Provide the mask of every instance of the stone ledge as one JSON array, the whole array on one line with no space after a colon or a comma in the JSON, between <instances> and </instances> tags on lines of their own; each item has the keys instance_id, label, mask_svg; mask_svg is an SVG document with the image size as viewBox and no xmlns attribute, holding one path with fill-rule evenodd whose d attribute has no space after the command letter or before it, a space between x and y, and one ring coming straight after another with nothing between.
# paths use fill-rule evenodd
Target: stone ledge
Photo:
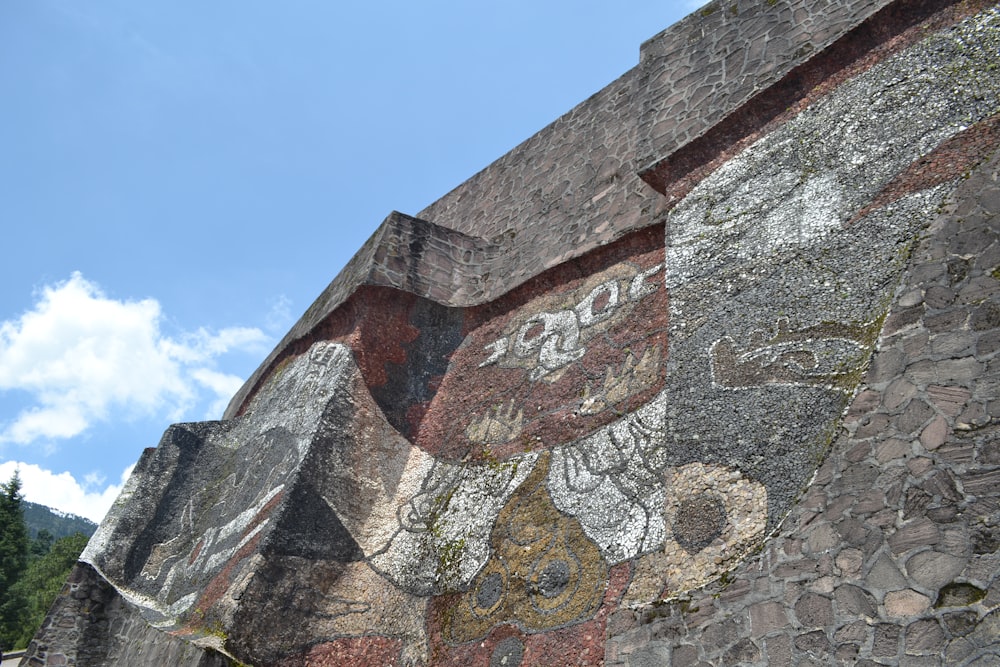
<instances>
[{"instance_id":1,"label":"stone ledge","mask_svg":"<svg viewBox=\"0 0 1000 667\"><path fill-rule=\"evenodd\" d=\"M716 1L643 44L638 96L640 100L636 164L638 175L658 192L676 200L690 188L682 182L701 180L703 169L783 115L790 109L805 102L833 78L856 65L870 53L880 49L899 50L906 42L897 38L935 14L959 4L962 16L984 3L961 3L954 0L897 0L893 2L843 2L813 10L818 14L812 17L806 7L817 3L797 2L735 3ZM770 28L792 16L801 29L780 31L778 39L769 39ZM749 44L750 55L732 48L732 43ZM688 34L683 47L669 48L668 43L682 40ZM734 67L730 62L736 54L745 59ZM755 12L761 20L746 19L746 12ZM776 42L779 48L772 53L766 52ZM806 28L814 25L822 31L815 33ZM691 63L692 57L702 58L702 62ZM761 58L751 57L756 50Z\"/></svg>"}]
</instances>

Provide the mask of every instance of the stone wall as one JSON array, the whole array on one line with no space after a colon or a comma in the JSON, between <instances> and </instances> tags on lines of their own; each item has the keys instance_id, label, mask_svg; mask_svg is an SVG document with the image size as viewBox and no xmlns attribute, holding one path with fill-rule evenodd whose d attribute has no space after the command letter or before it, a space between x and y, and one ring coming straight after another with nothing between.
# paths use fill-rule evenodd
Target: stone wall
<instances>
[{"instance_id":1,"label":"stone wall","mask_svg":"<svg viewBox=\"0 0 1000 667\"><path fill-rule=\"evenodd\" d=\"M75 567L51 611L44 621L38 635L20 664L29 666L44 665L169 665L173 667L235 667L231 659L206 646L198 646L151 627L121 596L113 586L86 564L80 562Z\"/></svg>"},{"instance_id":2,"label":"stone wall","mask_svg":"<svg viewBox=\"0 0 1000 667\"><path fill-rule=\"evenodd\" d=\"M996 451L997 333L1000 323L1000 76L1000 6L984 0L897 0L829 2L731 0L711 3L643 45L638 66L414 217L394 212L251 377L218 423L174 425L142 459L26 656L24 664L386 665L991 664L997 662L1000 456Z\"/></svg>"},{"instance_id":3,"label":"stone wall","mask_svg":"<svg viewBox=\"0 0 1000 667\"><path fill-rule=\"evenodd\" d=\"M608 624L607 665L866 665L1000 665L1000 438L997 430L1000 333L1000 285L996 273L1000 254L1000 152L964 178L946 212L937 215L916 248L887 319L874 360L843 421L835 442L807 491L763 550L720 581L657 606L616 612Z\"/></svg>"}]
</instances>

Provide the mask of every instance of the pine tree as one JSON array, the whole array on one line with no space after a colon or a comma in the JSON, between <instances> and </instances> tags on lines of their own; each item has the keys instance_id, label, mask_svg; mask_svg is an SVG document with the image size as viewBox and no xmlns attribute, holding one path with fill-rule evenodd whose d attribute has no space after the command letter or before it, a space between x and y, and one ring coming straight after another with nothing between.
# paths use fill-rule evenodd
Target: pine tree
<instances>
[{"instance_id":1,"label":"pine tree","mask_svg":"<svg viewBox=\"0 0 1000 667\"><path fill-rule=\"evenodd\" d=\"M28 532L24 521L20 489L22 484L16 471L9 481L0 485L0 650L9 650L20 636L25 610L25 601L15 583L21 578L27 566L29 549Z\"/></svg>"},{"instance_id":2,"label":"pine tree","mask_svg":"<svg viewBox=\"0 0 1000 667\"><path fill-rule=\"evenodd\" d=\"M43 556L31 560L23 576L14 586L25 607L19 634L13 641L14 647L26 647L37 631L58 594L64 585L79 556L88 543L88 537L81 533L76 534L57 540Z\"/></svg>"},{"instance_id":3,"label":"pine tree","mask_svg":"<svg viewBox=\"0 0 1000 667\"><path fill-rule=\"evenodd\" d=\"M29 560L33 560L39 557L46 555L51 549L56 538L47 530L43 528L38 531L37 535L30 543L30 549Z\"/></svg>"}]
</instances>

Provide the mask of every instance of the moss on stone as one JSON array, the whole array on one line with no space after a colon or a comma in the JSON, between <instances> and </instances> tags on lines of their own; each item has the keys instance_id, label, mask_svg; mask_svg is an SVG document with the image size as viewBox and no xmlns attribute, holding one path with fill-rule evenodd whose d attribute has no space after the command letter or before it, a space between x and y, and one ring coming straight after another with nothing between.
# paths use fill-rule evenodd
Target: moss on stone
<instances>
[{"instance_id":1,"label":"moss on stone","mask_svg":"<svg viewBox=\"0 0 1000 667\"><path fill-rule=\"evenodd\" d=\"M986 595L986 591L975 586L969 583L961 582L953 582L946 585L940 589L937 599L934 604L934 608L951 607L961 607L974 604L984 599Z\"/></svg>"}]
</instances>

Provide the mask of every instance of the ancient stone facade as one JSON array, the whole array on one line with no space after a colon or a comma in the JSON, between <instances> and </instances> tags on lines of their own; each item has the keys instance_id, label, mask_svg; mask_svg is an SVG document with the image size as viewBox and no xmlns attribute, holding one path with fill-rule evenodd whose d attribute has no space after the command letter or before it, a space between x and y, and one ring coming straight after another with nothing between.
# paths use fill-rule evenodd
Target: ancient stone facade
<instances>
[{"instance_id":1,"label":"ancient stone facade","mask_svg":"<svg viewBox=\"0 0 1000 667\"><path fill-rule=\"evenodd\" d=\"M174 425L143 458L24 658L27 665L620 665L1000 664L1000 392L997 356L1000 323L1000 5L980 0L714 1L643 45L638 66L416 216L393 213L245 384L220 422Z\"/></svg>"}]
</instances>

